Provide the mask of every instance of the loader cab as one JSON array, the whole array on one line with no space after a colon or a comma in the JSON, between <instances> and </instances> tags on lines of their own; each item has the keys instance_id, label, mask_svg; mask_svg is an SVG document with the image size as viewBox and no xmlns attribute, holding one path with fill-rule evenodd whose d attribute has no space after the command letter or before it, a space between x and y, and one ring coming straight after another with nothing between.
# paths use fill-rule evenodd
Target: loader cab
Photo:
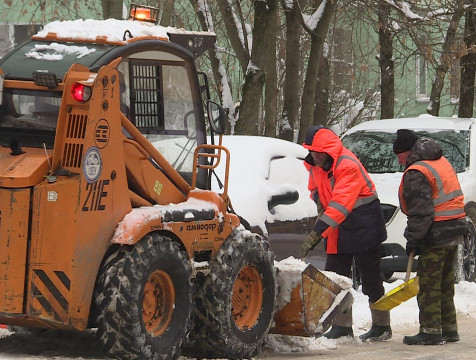
<instances>
[{"instance_id":1,"label":"loader cab","mask_svg":"<svg viewBox=\"0 0 476 360\"><path fill-rule=\"evenodd\" d=\"M62 44L64 48L56 46L54 39L47 41L34 39L23 44L0 61L0 67L3 71L7 80L33 80L32 74L39 71L50 76L54 79L53 85L36 81L35 85L44 86L42 90L23 88L4 88L3 103L0 108L0 145L8 147L14 138L20 146L28 146L53 148L57 121L63 91L71 91L71 89L61 89L61 83L73 63L85 64L94 74L103 66L118 58L122 59L117 69L119 73L121 111L160 152L188 183L192 181L193 158L196 147L206 142L206 130L200 87L194 63L195 54L179 44L155 39L135 41L122 45L88 43ZM197 178L197 188L207 188L206 172L201 170ZM63 50L74 46L84 48L78 52Z\"/></svg>"},{"instance_id":2,"label":"loader cab","mask_svg":"<svg viewBox=\"0 0 476 360\"><path fill-rule=\"evenodd\" d=\"M170 51L150 50L144 50L125 55L122 61L118 67L121 90L121 111L160 152L190 184L192 177L194 152L197 146L206 142L206 132L201 101L198 89L198 83L192 62ZM204 183L202 178L198 187L203 187Z\"/></svg>"}]
</instances>

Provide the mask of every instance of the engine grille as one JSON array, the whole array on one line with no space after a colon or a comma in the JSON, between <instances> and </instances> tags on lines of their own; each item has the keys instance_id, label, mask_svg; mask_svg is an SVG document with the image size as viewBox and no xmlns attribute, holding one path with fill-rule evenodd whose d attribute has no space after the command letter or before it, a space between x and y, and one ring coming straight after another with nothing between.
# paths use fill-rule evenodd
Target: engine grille
<instances>
[{"instance_id":1,"label":"engine grille","mask_svg":"<svg viewBox=\"0 0 476 360\"><path fill-rule=\"evenodd\" d=\"M71 113L68 118L63 151L62 163L62 167L72 171L78 171L80 167L83 153L83 145L87 121L87 114Z\"/></svg>"}]
</instances>

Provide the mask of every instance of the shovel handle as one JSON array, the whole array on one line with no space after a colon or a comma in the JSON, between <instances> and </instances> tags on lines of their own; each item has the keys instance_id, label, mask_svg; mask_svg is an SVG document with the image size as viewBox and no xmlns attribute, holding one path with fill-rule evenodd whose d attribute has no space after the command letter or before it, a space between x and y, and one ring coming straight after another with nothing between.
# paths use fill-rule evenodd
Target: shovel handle
<instances>
[{"instance_id":1,"label":"shovel handle","mask_svg":"<svg viewBox=\"0 0 476 360\"><path fill-rule=\"evenodd\" d=\"M413 264L414 257L416 252L412 251L409 256L407 266L406 274L405 278L405 282L407 282L409 280Z\"/></svg>"}]
</instances>

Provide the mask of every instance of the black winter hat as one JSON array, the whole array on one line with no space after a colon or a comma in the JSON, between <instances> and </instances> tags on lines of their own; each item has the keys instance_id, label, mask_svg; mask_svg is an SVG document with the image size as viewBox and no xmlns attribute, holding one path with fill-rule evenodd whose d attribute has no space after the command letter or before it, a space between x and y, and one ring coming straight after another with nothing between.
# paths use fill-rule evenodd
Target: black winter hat
<instances>
[{"instance_id":1,"label":"black winter hat","mask_svg":"<svg viewBox=\"0 0 476 360\"><path fill-rule=\"evenodd\" d=\"M395 154L397 154L411 150L411 149L415 143L419 138L417 134L411 130L405 129L400 129L398 130L397 131L397 136L395 141L393 145L393 150Z\"/></svg>"}]
</instances>

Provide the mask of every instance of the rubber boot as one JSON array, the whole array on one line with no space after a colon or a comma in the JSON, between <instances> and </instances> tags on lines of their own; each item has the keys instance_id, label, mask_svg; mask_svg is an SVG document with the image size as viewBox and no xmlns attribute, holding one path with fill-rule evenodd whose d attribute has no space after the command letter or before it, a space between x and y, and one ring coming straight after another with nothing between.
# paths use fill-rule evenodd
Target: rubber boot
<instances>
[{"instance_id":1,"label":"rubber boot","mask_svg":"<svg viewBox=\"0 0 476 360\"><path fill-rule=\"evenodd\" d=\"M345 337L349 337L354 338L352 327L352 306L350 309L343 313L338 316L333 323L332 328L327 332L323 336L329 339L335 339Z\"/></svg>"},{"instance_id":2,"label":"rubber boot","mask_svg":"<svg viewBox=\"0 0 476 360\"><path fill-rule=\"evenodd\" d=\"M371 329L367 332L358 337L363 341L382 341L390 339L392 336L392 331L390 325L390 312L386 311L372 310L371 308L372 324Z\"/></svg>"},{"instance_id":3,"label":"rubber boot","mask_svg":"<svg viewBox=\"0 0 476 360\"><path fill-rule=\"evenodd\" d=\"M459 335L457 331L449 331L447 332L443 332L442 335L442 340L446 342L457 342L460 340Z\"/></svg>"},{"instance_id":4,"label":"rubber boot","mask_svg":"<svg viewBox=\"0 0 476 360\"><path fill-rule=\"evenodd\" d=\"M417 335L413 336L404 336L403 340L403 344L404 343L408 345L439 345L443 344L442 334L431 334L419 332Z\"/></svg>"}]
</instances>

